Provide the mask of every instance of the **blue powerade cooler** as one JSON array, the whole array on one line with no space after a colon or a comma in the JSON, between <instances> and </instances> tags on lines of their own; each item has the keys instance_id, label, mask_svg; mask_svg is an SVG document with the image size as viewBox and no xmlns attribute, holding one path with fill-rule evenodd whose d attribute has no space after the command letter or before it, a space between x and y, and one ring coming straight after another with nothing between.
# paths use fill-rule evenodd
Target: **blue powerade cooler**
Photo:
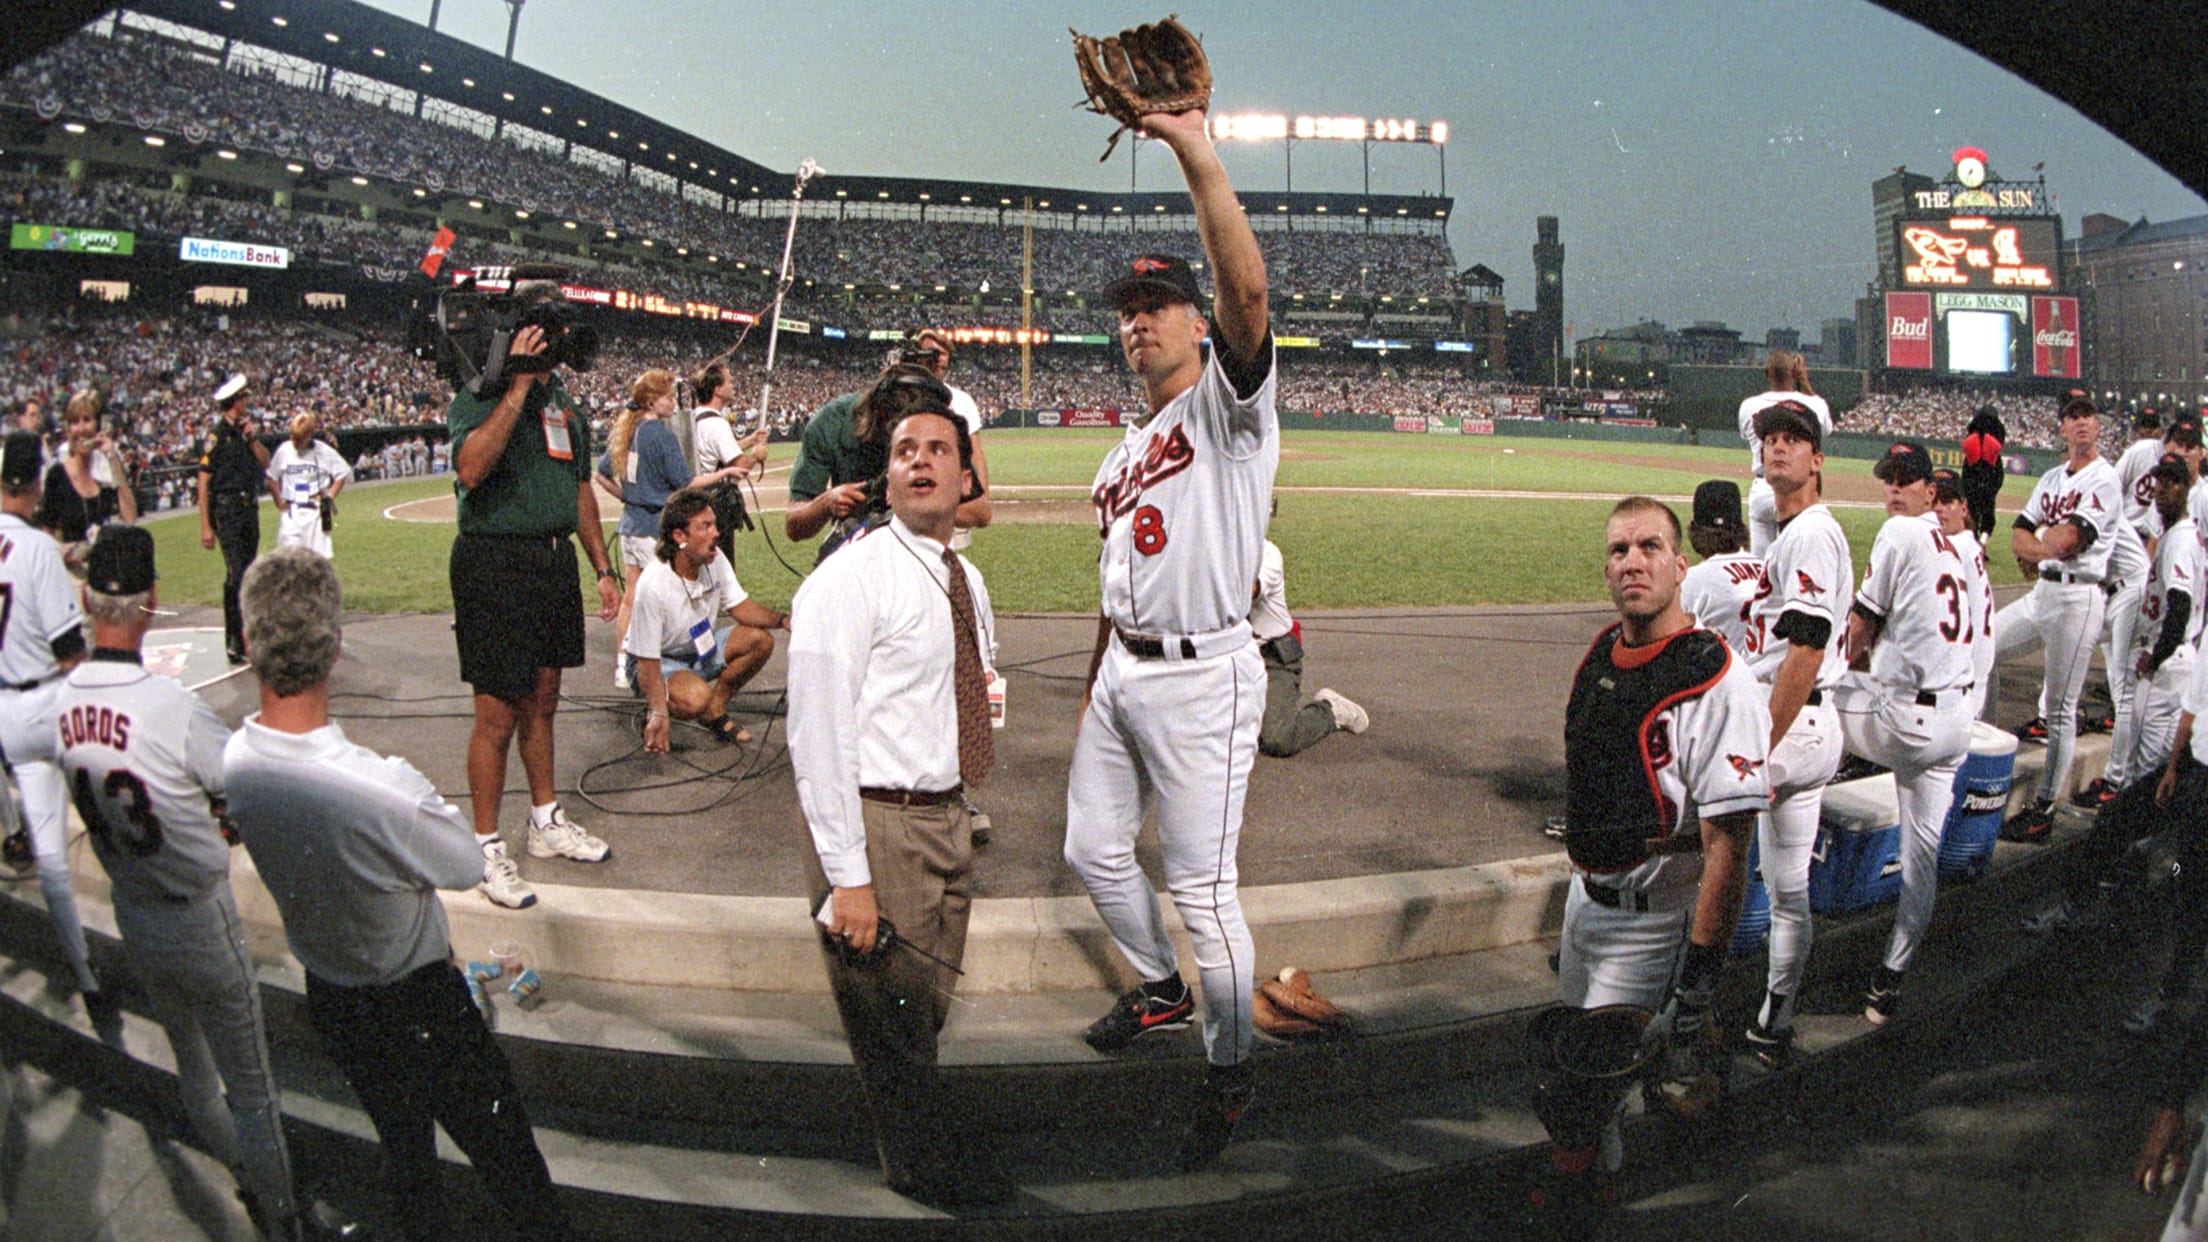
<instances>
[{"instance_id":1,"label":"blue powerade cooler","mask_svg":"<svg viewBox=\"0 0 2208 1242\"><path fill-rule=\"evenodd\" d=\"M1897 900L1901 886L1899 850L1898 806L1891 772L1825 787L1821 823L1809 870L1809 899L1813 911L1823 914L1843 913Z\"/></svg>"},{"instance_id":2,"label":"blue powerade cooler","mask_svg":"<svg viewBox=\"0 0 2208 1242\"><path fill-rule=\"evenodd\" d=\"M1938 876L1943 882L1975 879L1987 871L2010 796L2018 747L2016 737L1984 721L1974 722L1970 751L1956 778L1953 803L1944 827L1938 858Z\"/></svg>"}]
</instances>

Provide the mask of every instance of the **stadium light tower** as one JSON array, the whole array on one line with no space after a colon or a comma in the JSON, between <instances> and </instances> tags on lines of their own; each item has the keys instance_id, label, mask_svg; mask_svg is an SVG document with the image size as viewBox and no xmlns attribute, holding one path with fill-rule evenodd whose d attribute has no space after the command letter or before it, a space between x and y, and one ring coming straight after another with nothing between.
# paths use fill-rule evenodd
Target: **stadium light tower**
<instances>
[{"instance_id":1,"label":"stadium light tower","mask_svg":"<svg viewBox=\"0 0 2208 1242\"><path fill-rule=\"evenodd\" d=\"M505 57L509 62L513 61L518 23L526 0L504 0L510 9L509 28L505 51Z\"/></svg>"}]
</instances>

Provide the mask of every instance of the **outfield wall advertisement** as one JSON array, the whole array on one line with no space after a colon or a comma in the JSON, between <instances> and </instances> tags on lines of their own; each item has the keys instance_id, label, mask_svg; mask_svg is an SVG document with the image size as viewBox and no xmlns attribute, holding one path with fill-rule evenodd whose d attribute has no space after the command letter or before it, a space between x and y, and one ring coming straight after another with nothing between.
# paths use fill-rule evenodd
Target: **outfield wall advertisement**
<instances>
[{"instance_id":1,"label":"outfield wall advertisement","mask_svg":"<svg viewBox=\"0 0 2208 1242\"><path fill-rule=\"evenodd\" d=\"M291 262L291 252L287 248L257 243L187 237L180 242L178 257L184 261L247 266L275 269L287 269Z\"/></svg>"}]
</instances>

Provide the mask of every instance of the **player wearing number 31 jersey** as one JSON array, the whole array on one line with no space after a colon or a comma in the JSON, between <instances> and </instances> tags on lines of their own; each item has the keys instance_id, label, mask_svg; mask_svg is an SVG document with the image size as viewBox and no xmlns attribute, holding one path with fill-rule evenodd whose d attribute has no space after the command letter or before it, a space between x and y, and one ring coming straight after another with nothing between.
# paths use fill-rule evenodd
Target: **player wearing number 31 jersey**
<instances>
[{"instance_id":1,"label":"player wearing number 31 jersey","mask_svg":"<svg viewBox=\"0 0 2208 1242\"><path fill-rule=\"evenodd\" d=\"M1195 275L1185 259L1137 255L1103 294L1116 311L1123 353L1145 386L1148 410L1105 459L1091 492L1102 538L1098 643L1069 775L1066 856L1140 981L1085 1036L1096 1049L1113 1050L1148 1032L1187 1027L1194 1009L1154 892L1135 858L1134 843L1148 808L1157 813L1166 883L1189 934L1200 977L1210 1075L1195 1103L1180 1162L1191 1169L1222 1152L1252 1093L1245 1063L1252 1047L1253 946L1236 891L1238 838L1266 695L1266 674L1245 615L1259 570L1280 446L1264 260L1197 111L1145 116L1144 128L1173 151L1187 181L1215 286L1213 324L1203 318Z\"/></svg>"},{"instance_id":2,"label":"player wearing number 31 jersey","mask_svg":"<svg viewBox=\"0 0 2208 1242\"><path fill-rule=\"evenodd\" d=\"M1971 587L1971 566L1964 557L1978 553L1974 540L1961 549L1945 534L1933 509L1937 490L1928 453L1918 444L1893 444L1873 472L1886 486L1888 519L1876 536L1867 573L1848 620L1849 648L1856 668L1835 690L1835 703L1848 751L1892 769L1899 812L1902 891L1884 961L1865 998L1865 1018L1876 1026L1889 1020L1898 1004L1902 977L1932 916L1936 894L1938 853L1958 771L1970 748L1974 645L1983 617Z\"/></svg>"}]
</instances>

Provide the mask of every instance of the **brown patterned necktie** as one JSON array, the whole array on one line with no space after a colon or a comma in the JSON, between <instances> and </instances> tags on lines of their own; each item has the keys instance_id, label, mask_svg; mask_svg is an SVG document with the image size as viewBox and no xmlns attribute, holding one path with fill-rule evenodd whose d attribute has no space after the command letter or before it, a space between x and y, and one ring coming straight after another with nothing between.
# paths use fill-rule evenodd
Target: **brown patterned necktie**
<instances>
[{"instance_id":1,"label":"brown patterned necktie","mask_svg":"<svg viewBox=\"0 0 2208 1242\"><path fill-rule=\"evenodd\" d=\"M947 591L953 615L955 639L954 681L956 698L960 776L965 785L979 785L985 781L994 763L993 742L986 680L978 649L976 606L962 565L955 553L946 549L944 556L948 579Z\"/></svg>"}]
</instances>

